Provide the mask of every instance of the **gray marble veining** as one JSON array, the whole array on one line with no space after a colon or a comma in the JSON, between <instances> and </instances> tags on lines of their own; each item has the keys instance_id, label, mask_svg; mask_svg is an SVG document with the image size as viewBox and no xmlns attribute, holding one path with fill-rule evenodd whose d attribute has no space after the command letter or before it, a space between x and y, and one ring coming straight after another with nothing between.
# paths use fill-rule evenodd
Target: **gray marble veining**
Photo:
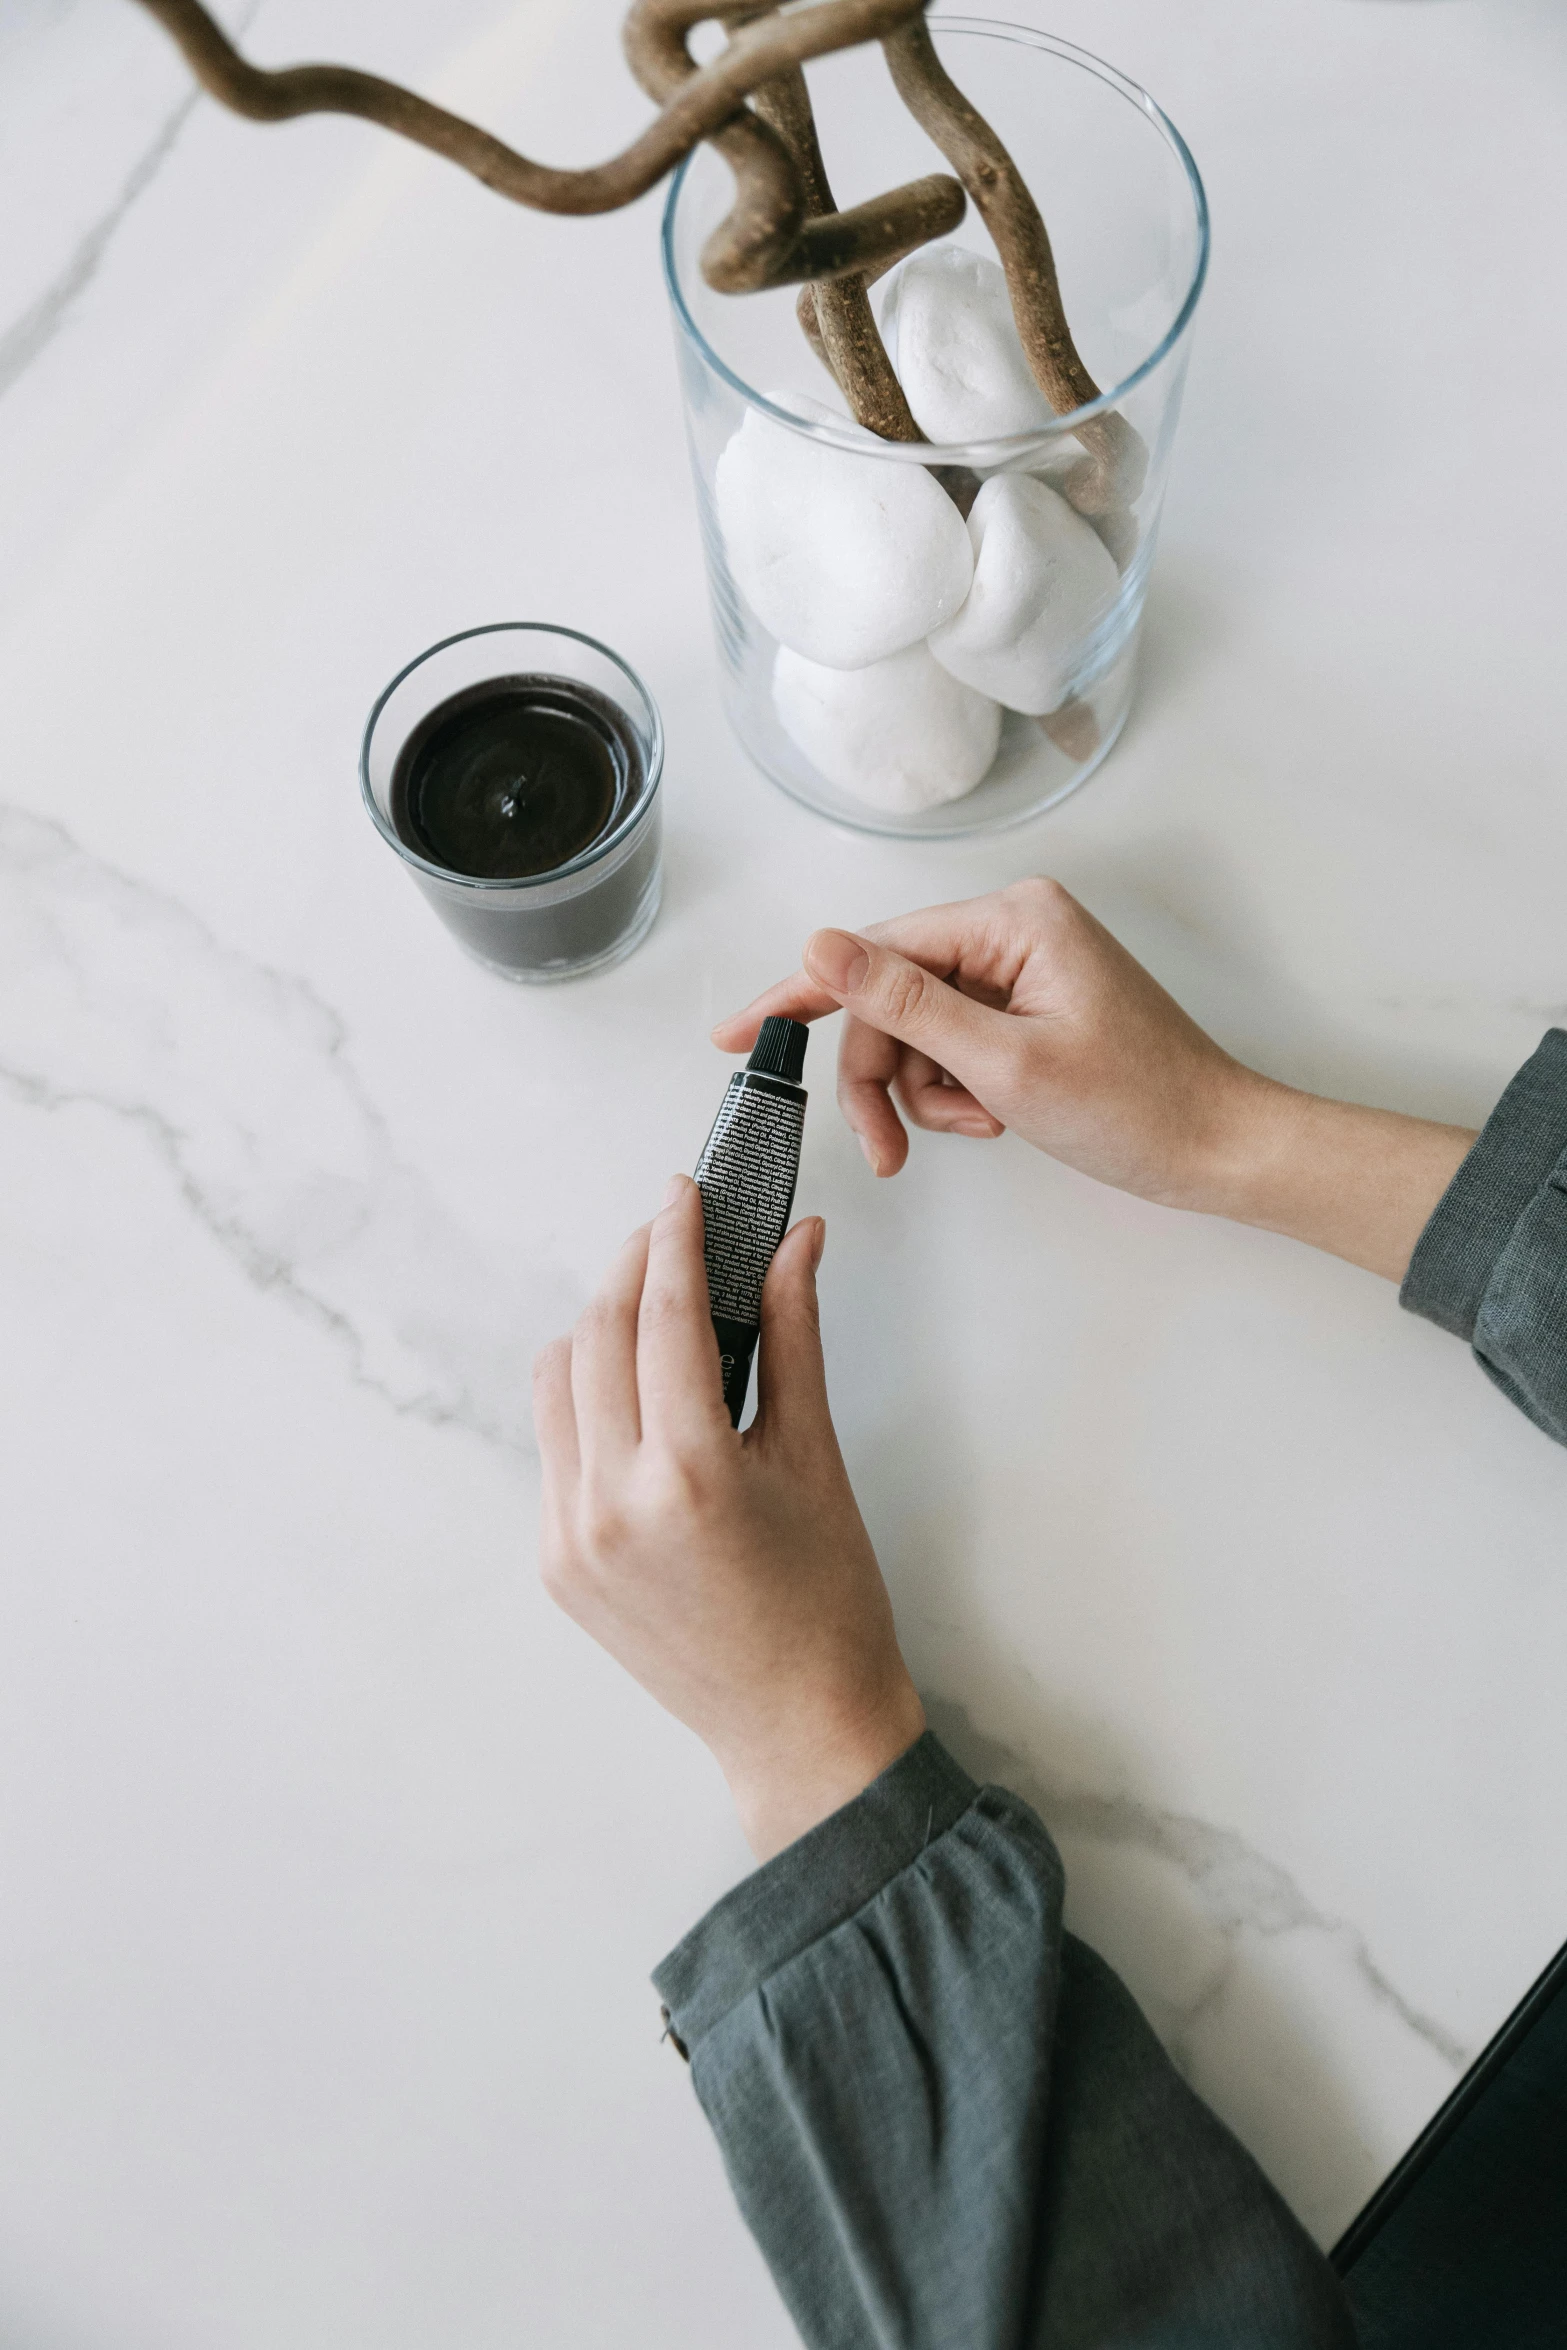
<instances>
[{"instance_id":1,"label":"gray marble veining","mask_svg":"<svg viewBox=\"0 0 1567 2350\"><path fill-rule=\"evenodd\" d=\"M402 1412L530 1451L527 1395L532 1352L575 1311L568 1283L520 1284L486 1260L416 1171L401 1160L353 1065L342 1020L303 979L262 966L222 945L189 909L87 856L58 823L0 808L0 1083L44 1110L88 1104L141 1130L195 1216L253 1284L306 1316L338 1349L352 1376Z\"/></svg>"},{"instance_id":2,"label":"gray marble veining","mask_svg":"<svg viewBox=\"0 0 1567 2350\"><path fill-rule=\"evenodd\" d=\"M36 300L0 333L0 400L9 391L56 334L71 309L95 279L110 244L139 197L150 186L173 149L203 94L194 88L179 103L126 178L118 197L77 243L67 261Z\"/></svg>"}]
</instances>

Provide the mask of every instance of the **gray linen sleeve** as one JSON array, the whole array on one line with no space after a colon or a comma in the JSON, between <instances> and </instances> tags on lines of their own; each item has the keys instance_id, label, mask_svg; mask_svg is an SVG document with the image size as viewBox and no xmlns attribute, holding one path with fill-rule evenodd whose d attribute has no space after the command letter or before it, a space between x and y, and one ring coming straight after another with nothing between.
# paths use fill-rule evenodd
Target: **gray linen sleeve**
<instances>
[{"instance_id":1,"label":"gray linen sleeve","mask_svg":"<svg viewBox=\"0 0 1567 2350\"><path fill-rule=\"evenodd\" d=\"M1062 1865L1038 1816L1008 1791L975 1785L929 1733L868 1790L728 1894L662 1964L654 1979L720 2145L734 2191L808 2350L1353 2350L1338 2282L1251 2159L1182 2081L1118 1978L1061 1927Z\"/></svg>"},{"instance_id":2,"label":"gray linen sleeve","mask_svg":"<svg viewBox=\"0 0 1567 2350\"><path fill-rule=\"evenodd\" d=\"M1417 1242L1400 1294L1400 1303L1469 1342L1483 1369L1526 1415L1558 1441L1567 1443L1567 1031L1552 1029L1507 1088Z\"/></svg>"}]
</instances>

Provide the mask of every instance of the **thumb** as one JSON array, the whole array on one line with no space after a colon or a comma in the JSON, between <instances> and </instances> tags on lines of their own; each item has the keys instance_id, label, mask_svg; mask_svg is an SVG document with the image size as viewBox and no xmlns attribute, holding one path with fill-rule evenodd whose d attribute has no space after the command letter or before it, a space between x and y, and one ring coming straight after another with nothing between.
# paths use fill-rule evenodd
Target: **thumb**
<instances>
[{"instance_id":1,"label":"thumb","mask_svg":"<svg viewBox=\"0 0 1567 2350\"><path fill-rule=\"evenodd\" d=\"M819 1216L798 1223L779 1246L763 1285L758 1373L758 1418L775 1427L784 1422L830 1422L816 1288L816 1271L825 1241L825 1225Z\"/></svg>"},{"instance_id":2,"label":"thumb","mask_svg":"<svg viewBox=\"0 0 1567 2350\"><path fill-rule=\"evenodd\" d=\"M856 1019L920 1051L976 1091L999 1039L996 1031L1006 1016L974 1001L929 970L892 949L845 931L821 930L807 939L802 958L806 972Z\"/></svg>"}]
</instances>

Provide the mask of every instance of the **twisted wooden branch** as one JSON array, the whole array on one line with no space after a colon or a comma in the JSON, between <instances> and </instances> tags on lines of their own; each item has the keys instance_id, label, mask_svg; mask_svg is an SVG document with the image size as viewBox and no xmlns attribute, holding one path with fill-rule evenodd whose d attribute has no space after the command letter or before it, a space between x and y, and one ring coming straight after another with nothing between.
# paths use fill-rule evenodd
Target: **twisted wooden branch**
<instances>
[{"instance_id":1,"label":"twisted wooden branch","mask_svg":"<svg viewBox=\"0 0 1567 2350\"><path fill-rule=\"evenodd\" d=\"M881 437L913 443L923 438L885 349L869 301L864 273L803 286L796 305L800 325L839 385L857 422ZM812 216L830 215L835 209L803 72L798 69L761 85L752 95L752 109L780 137L798 173L805 201Z\"/></svg>"},{"instance_id":2,"label":"twisted wooden branch","mask_svg":"<svg viewBox=\"0 0 1567 2350\"><path fill-rule=\"evenodd\" d=\"M719 150L736 178L735 202L702 251L706 282L724 293L803 283L800 320L840 383L858 420L887 439L922 438L882 344L868 300L868 284L908 253L955 229L971 196L1002 258L1021 341L1036 379L1059 415L1100 397L1069 333L1045 224L1006 148L941 68L924 19L925 0L820 0L784 14L750 0L633 0L622 35L631 70L662 111L620 155L582 170L536 164L477 126L382 78L332 63L266 70L250 65L198 0L139 0L176 41L202 86L237 113L265 122L328 111L371 121L446 157L504 196L532 208L580 216L619 208L649 190L703 140ZM840 213L833 206L801 67L808 60L874 39L881 43L898 93L959 176L928 175ZM1064 486L1124 564L1137 538L1129 510L1146 472L1146 448L1127 420L1112 412L1077 428L1089 455ZM688 53L691 30L712 19L725 24L727 46L705 67ZM949 484L961 504L972 497L971 476Z\"/></svg>"},{"instance_id":3,"label":"twisted wooden branch","mask_svg":"<svg viewBox=\"0 0 1567 2350\"><path fill-rule=\"evenodd\" d=\"M1015 321L1033 374L1058 415L1099 399L1101 391L1078 354L1064 312L1052 250L1042 216L1005 146L944 71L921 12L883 40L883 50L899 96L957 173L991 235L1006 274ZM1075 428L1089 455L1067 480L1064 494L1084 514L1103 521L1102 533L1119 563L1129 555L1128 511L1146 476L1148 451L1134 427L1113 411Z\"/></svg>"},{"instance_id":4,"label":"twisted wooden branch","mask_svg":"<svg viewBox=\"0 0 1567 2350\"><path fill-rule=\"evenodd\" d=\"M741 17L747 10L706 0L637 0L624 27L627 56L638 79L663 108L656 120L616 158L586 169L559 169L530 161L485 131L389 81L340 65L304 65L269 72L250 65L197 0L139 0L177 42L200 83L218 100L253 120L276 121L316 112L343 113L373 122L448 158L504 196L529 207L568 215L619 209L652 188L703 139L716 145L737 176L736 204L703 250L703 273L717 291L738 292L828 278L891 262L957 226L965 208L962 189L945 174L925 177L842 213L810 219L794 165L780 137L744 105L751 90L810 59L882 35L922 6L924 0L826 0L789 16L771 14L739 27L715 61L699 69L689 57L685 39L698 22Z\"/></svg>"},{"instance_id":5,"label":"twisted wooden branch","mask_svg":"<svg viewBox=\"0 0 1567 2350\"><path fill-rule=\"evenodd\" d=\"M884 438L918 444L924 437L889 358L868 297L868 286L882 271L875 269L801 288L796 307L798 322L821 362L835 378L858 424ZM798 71L759 88L751 102L789 147L812 211L830 212L833 204L804 75ZM964 466L927 467L966 519L981 485L979 474Z\"/></svg>"}]
</instances>

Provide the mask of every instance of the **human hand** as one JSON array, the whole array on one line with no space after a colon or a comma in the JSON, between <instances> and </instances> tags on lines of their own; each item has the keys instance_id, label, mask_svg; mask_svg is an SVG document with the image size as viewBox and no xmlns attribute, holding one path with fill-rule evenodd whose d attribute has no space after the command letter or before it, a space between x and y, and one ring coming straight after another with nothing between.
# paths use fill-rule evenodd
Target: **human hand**
<instances>
[{"instance_id":1,"label":"human hand","mask_svg":"<svg viewBox=\"0 0 1567 2350\"><path fill-rule=\"evenodd\" d=\"M1206 1205L1267 1082L1223 1053L1096 920L1056 882L1031 878L979 899L940 906L870 926L861 934L820 930L807 941L802 969L713 1030L723 1050L745 1050L769 1012L809 1020L843 1006L838 1101L874 1172L891 1176L907 1159L908 1140L896 1103L913 1126L984 1140L1010 1128L1051 1155L1105 1182L1173 1205Z\"/></svg>"},{"instance_id":2,"label":"human hand","mask_svg":"<svg viewBox=\"0 0 1567 2350\"><path fill-rule=\"evenodd\" d=\"M712 1031L725 1051L745 1050L769 1013L806 1020L844 1009L837 1097L874 1173L891 1176L905 1163L909 1143L897 1104L913 1126L985 1140L1009 1127L1052 1156L1102 1181L1167 1205L1217 1214L1289 1234L1399 1281L1420 1233L1474 1139L1473 1132L1310 1096L1244 1067L1207 1036L1095 918L1054 881L1036 877L973 900L928 909L853 932L818 930L806 943L802 968Z\"/></svg>"},{"instance_id":3,"label":"human hand","mask_svg":"<svg viewBox=\"0 0 1567 2350\"><path fill-rule=\"evenodd\" d=\"M724 1403L703 1258L703 1216L696 1184L675 1177L659 1217L630 1237L572 1334L545 1348L535 1366L535 1418L544 1471L540 1571L552 1598L711 1750L728 1780L751 1849L764 1860L854 1797L921 1735L924 1714L898 1647L889 1599L838 1448L827 1401L814 1283L826 1229L816 1217L794 1226L777 1253L764 1285L756 1419L739 1435Z\"/></svg>"}]
</instances>

